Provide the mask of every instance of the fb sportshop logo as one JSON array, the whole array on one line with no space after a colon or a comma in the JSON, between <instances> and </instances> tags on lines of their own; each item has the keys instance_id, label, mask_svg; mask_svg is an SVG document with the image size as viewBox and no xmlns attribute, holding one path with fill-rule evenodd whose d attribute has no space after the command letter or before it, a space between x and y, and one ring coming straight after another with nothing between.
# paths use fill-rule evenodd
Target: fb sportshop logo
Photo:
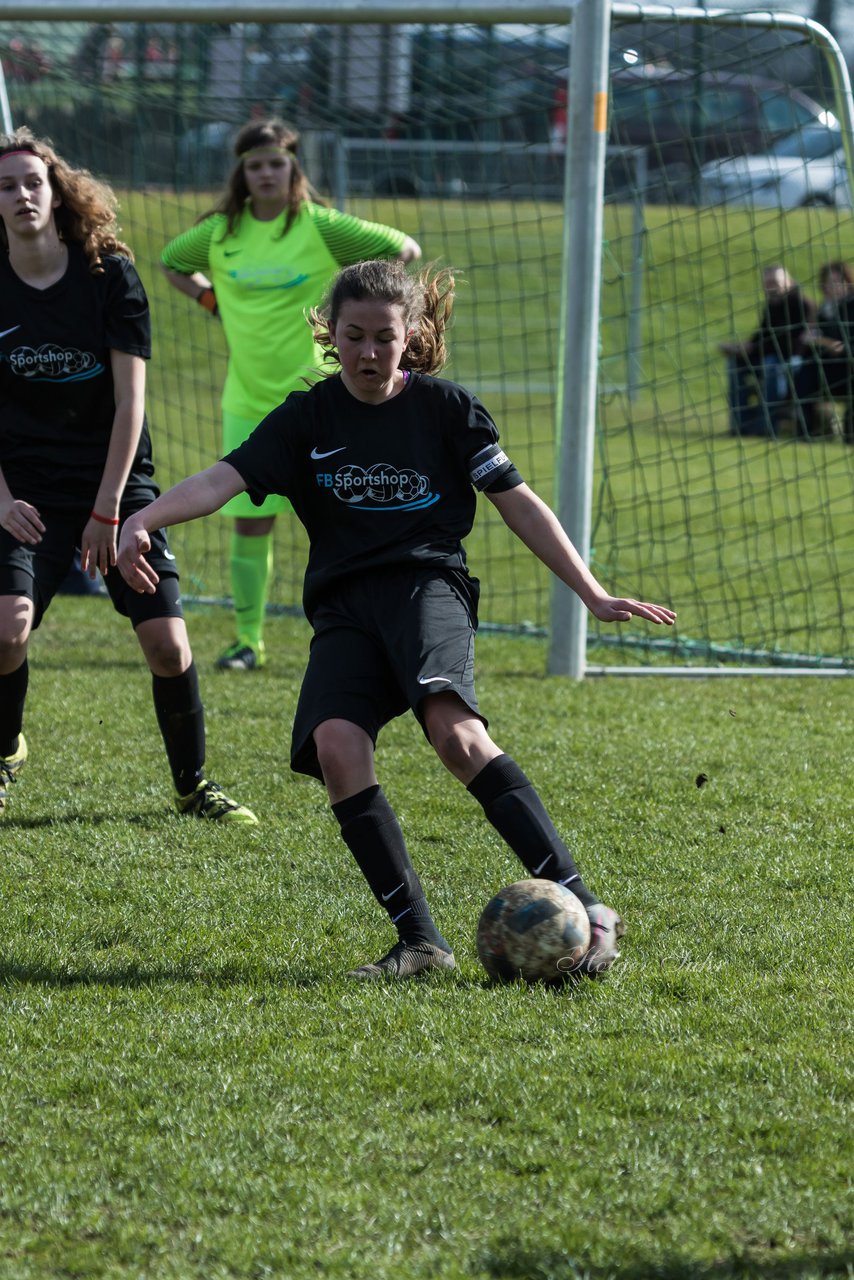
<instances>
[{"instance_id":1,"label":"fb sportshop logo","mask_svg":"<svg viewBox=\"0 0 854 1280\"><path fill-rule=\"evenodd\" d=\"M85 352L75 349L62 348L54 344L46 344L36 349L24 345L10 352L8 359L14 373L25 378L37 381L70 381L85 380L96 376L103 371L104 367L91 352Z\"/></svg>"},{"instance_id":2,"label":"fb sportshop logo","mask_svg":"<svg viewBox=\"0 0 854 1280\"><path fill-rule=\"evenodd\" d=\"M430 491L429 478L411 469L398 469L382 462L366 468L350 463L333 472L318 472L315 477L319 487L331 490L336 498L352 508L362 510L414 510L432 506L440 496Z\"/></svg>"}]
</instances>

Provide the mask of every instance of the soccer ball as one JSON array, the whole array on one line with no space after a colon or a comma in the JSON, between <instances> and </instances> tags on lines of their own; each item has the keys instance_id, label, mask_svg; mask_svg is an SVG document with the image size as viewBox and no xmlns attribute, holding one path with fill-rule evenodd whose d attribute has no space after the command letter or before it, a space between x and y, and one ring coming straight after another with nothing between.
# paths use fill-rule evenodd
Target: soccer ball
<instances>
[{"instance_id":1,"label":"soccer ball","mask_svg":"<svg viewBox=\"0 0 854 1280\"><path fill-rule=\"evenodd\" d=\"M493 897L484 909L478 924L476 942L479 959L489 976L495 980L509 982L518 979L531 983L540 981L556 983L565 980L586 953L591 939L589 919L582 903L570 890L555 882L530 879L511 884Z\"/></svg>"}]
</instances>

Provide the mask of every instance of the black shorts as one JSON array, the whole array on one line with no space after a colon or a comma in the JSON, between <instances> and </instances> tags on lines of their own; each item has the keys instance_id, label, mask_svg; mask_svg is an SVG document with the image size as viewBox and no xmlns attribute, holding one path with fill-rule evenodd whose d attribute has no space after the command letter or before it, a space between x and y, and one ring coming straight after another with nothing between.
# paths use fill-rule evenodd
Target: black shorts
<instances>
[{"instance_id":1,"label":"black shorts","mask_svg":"<svg viewBox=\"0 0 854 1280\"><path fill-rule=\"evenodd\" d=\"M291 769L322 779L313 739L313 729L328 719L345 719L363 728L375 745L382 726L411 708L424 728L420 705L430 693L453 692L486 724L479 711L474 687L474 639L477 626L478 582L464 573L424 567L376 570L345 583L315 610L310 655L296 710L291 747Z\"/></svg>"},{"instance_id":2,"label":"black shorts","mask_svg":"<svg viewBox=\"0 0 854 1280\"><path fill-rule=\"evenodd\" d=\"M46 529L41 541L36 547L22 544L4 529L0 527L0 595L22 596L33 601L35 607L33 629L38 627L54 596L64 581L80 542L88 516L52 511L39 507L40 514ZM154 594L140 594L127 585L116 567L111 566L104 578L105 585L116 611L130 619L134 628L143 622L164 617L182 617L178 569L163 530L151 533L152 549L145 557L161 579ZM146 491L138 487L122 501L119 514L121 521L153 500L158 494L156 487Z\"/></svg>"}]
</instances>

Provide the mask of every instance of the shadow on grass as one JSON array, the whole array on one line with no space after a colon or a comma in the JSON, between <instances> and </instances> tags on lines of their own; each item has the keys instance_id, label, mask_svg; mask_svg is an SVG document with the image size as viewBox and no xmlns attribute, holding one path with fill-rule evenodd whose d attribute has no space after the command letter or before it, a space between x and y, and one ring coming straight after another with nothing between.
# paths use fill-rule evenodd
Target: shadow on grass
<instances>
[{"instance_id":1,"label":"shadow on grass","mask_svg":"<svg viewBox=\"0 0 854 1280\"><path fill-rule=\"evenodd\" d=\"M149 827L153 820L167 818L171 820L177 816L164 807L152 810L147 813L140 813L132 815L124 815L117 813L89 813L75 812L60 814L48 814L35 818L25 818L5 817L3 823L3 830L33 830L65 825L76 826L97 826L113 822Z\"/></svg>"},{"instance_id":2,"label":"shadow on grass","mask_svg":"<svg viewBox=\"0 0 854 1280\"><path fill-rule=\"evenodd\" d=\"M329 981L328 977L317 973L300 972L273 967L228 965L215 969L205 969L200 965L152 967L132 964L121 967L100 969L94 966L70 967L66 969L40 964L29 964L12 960L0 960L0 985L18 984L59 988L69 988L81 986L136 989L154 986L161 983L223 989L235 987L251 988L261 1002L263 998L258 987L299 988L315 988Z\"/></svg>"},{"instance_id":3,"label":"shadow on grass","mask_svg":"<svg viewBox=\"0 0 854 1280\"><path fill-rule=\"evenodd\" d=\"M75 653L73 661L74 668L83 670L92 669L100 670L137 671L142 678L148 673L141 653L124 658L112 656L108 657L98 654L85 654ZM69 668L69 657L60 653L48 653L44 655L39 653L38 670L65 673ZM72 647L73 641L68 646Z\"/></svg>"},{"instance_id":4,"label":"shadow on grass","mask_svg":"<svg viewBox=\"0 0 854 1280\"><path fill-rule=\"evenodd\" d=\"M312 989L343 980L342 973L332 974L273 966L232 964L207 968L200 962L169 966L150 966L132 963L114 967L86 965L64 967L20 961L12 957L0 960L0 986L13 984L42 986L51 988L94 987L137 989L162 984L197 986L220 989L244 987L258 993L260 988L275 987L279 989ZM468 979L456 971L422 975L401 983L388 982L361 984L348 980L348 986L387 993L393 989L401 994L432 988L452 987L460 991L506 989L491 983L488 979ZM548 989L557 997L573 998L574 988L567 985ZM506 1274L515 1277L524 1273L511 1271ZM556 1273L563 1280L564 1272ZM565 1272L568 1278L575 1273Z\"/></svg>"},{"instance_id":5,"label":"shadow on grass","mask_svg":"<svg viewBox=\"0 0 854 1280\"><path fill-rule=\"evenodd\" d=\"M169 804L167 800L148 811L126 814L117 810L110 813L87 813L76 811L59 814L45 814L38 817L24 818L9 816L3 817L2 830L33 830L61 826L99 826L107 824L118 824L142 827L147 830L157 825L183 824L199 820L193 815L179 815ZM235 832L246 831L245 825L210 822L207 826L209 830Z\"/></svg>"},{"instance_id":6,"label":"shadow on grass","mask_svg":"<svg viewBox=\"0 0 854 1280\"><path fill-rule=\"evenodd\" d=\"M501 1280L820 1280L850 1280L854 1275L854 1252L791 1253L775 1258L773 1245L769 1242L766 1258L758 1259L747 1256L736 1256L709 1263L683 1257L673 1257L655 1261L635 1260L627 1264L588 1265L552 1251L537 1252L509 1245L506 1250L498 1249L482 1256L476 1272Z\"/></svg>"}]
</instances>

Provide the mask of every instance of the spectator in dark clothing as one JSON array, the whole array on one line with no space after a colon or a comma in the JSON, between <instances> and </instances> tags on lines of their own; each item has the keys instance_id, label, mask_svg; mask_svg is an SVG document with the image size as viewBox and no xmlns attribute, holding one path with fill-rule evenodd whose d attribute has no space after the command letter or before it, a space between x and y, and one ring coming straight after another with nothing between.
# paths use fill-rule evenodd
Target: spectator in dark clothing
<instances>
[{"instance_id":1,"label":"spectator in dark clothing","mask_svg":"<svg viewBox=\"0 0 854 1280\"><path fill-rule=\"evenodd\" d=\"M804 367L803 394L818 405L841 400L845 405L843 432L846 442L854 444L854 326L854 271L849 264L841 261L829 261L819 271L819 283L824 297L818 311L818 327L812 338L812 353Z\"/></svg>"},{"instance_id":2,"label":"spectator in dark clothing","mask_svg":"<svg viewBox=\"0 0 854 1280\"><path fill-rule=\"evenodd\" d=\"M794 419L804 434L808 434L808 413L803 406L803 362L812 355L811 341L816 328L817 310L815 303L804 295L797 283L782 266L774 265L763 270L764 306L757 329L746 341L737 340L719 343L719 351L728 357L729 393L732 434L778 436L784 423Z\"/></svg>"}]
</instances>

